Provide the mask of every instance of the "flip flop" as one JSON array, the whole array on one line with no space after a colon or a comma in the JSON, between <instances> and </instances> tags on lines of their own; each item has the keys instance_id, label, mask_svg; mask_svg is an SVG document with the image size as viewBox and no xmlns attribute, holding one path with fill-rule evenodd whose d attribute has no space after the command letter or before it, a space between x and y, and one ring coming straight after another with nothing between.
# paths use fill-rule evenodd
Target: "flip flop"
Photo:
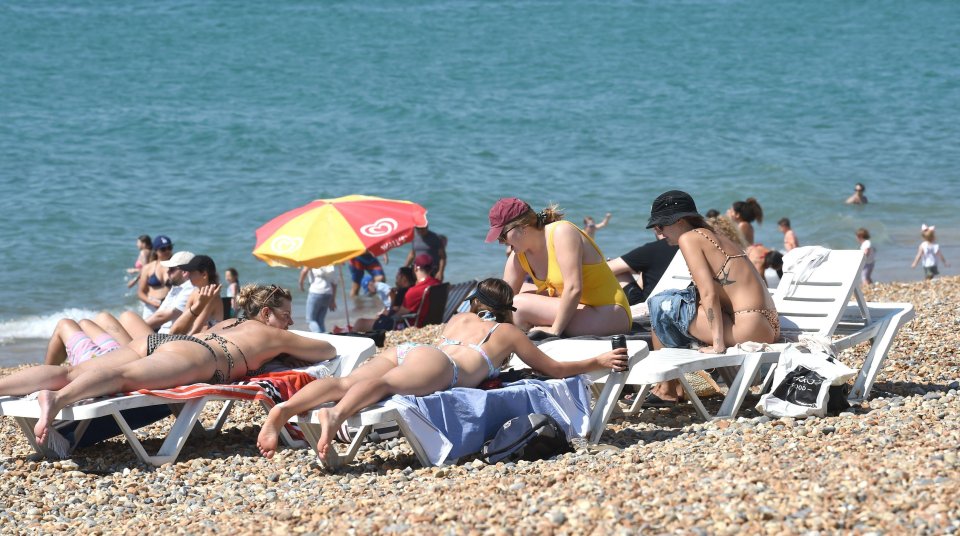
<instances>
[{"instance_id":1,"label":"flip flop","mask_svg":"<svg viewBox=\"0 0 960 536\"><path fill-rule=\"evenodd\" d=\"M649 393L640 407L645 409L660 408L669 408L677 405L678 401L665 400L652 393Z\"/></svg>"}]
</instances>

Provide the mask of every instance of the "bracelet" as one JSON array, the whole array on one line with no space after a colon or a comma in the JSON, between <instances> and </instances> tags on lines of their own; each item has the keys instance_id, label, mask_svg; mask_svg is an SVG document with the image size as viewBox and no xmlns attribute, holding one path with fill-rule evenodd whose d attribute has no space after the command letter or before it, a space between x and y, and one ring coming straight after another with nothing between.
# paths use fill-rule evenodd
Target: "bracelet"
<instances>
[{"instance_id":1,"label":"bracelet","mask_svg":"<svg viewBox=\"0 0 960 536\"><path fill-rule=\"evenodd\" d=\"M195 317L199 317L199 314L194 312L192 308L190 307L188 307L188 311Z\"/></svg>"}]
</instances>

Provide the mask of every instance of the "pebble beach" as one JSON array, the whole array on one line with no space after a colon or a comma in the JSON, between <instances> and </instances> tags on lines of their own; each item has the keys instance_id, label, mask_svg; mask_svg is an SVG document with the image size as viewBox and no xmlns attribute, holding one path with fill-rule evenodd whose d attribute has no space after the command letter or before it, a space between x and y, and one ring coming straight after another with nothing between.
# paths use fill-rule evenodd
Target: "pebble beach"
<instances>
[{"instance_id":1,"label":"pebble beach","mask_svg":"<svg viewBox=\"0 0 960 536\"><path fill-rule=\"evenodd\" d=\"M11 534L220 533L243 534L335 533L490 534L661 534L939 534L960 532L960 362L957 351L960 341L960 277L947 277L928 282L881 284L864 290L869 301L909 301L916 306L916 318L901 329L868 400L836 416L803 420L763 418L753 407L757 397L748 398L737 419L703 423L689 404L611 420L599 446L578 442L576 451L550 460L490 465L469 457L452 466L422 468L402 438L367 445L350 466L332 474L319 467L312 450L282 449L272 461L260 457L254 443L264 414L258 404L240 404L222 433L212 438L190 437L177 462L156 468L140 464L124 440L116 439L74 453L72 459L56 461L37 458L12 419L0 418L0 533ZM435 338L439 326L391 334L388 343ZM145 429L148 449L158 447L169 418ZM860 367L864 346L839 355L849 366ZM715 410L720 398L708 399Z\"/></svg>"}]
</instances>

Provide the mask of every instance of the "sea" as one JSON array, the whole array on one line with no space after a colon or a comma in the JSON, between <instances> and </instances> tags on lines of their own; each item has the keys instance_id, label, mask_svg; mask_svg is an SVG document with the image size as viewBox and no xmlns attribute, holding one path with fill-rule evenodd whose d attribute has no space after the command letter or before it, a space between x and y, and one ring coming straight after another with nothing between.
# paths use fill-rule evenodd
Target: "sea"
<instances>
[{"instance_id":1,"label":"sea","mask_svg":"<svg viewBox=\"0 0 960 536\"><path fill-rule=\"evenodd\" d=\"M235 266L242 282L269 282L295 288L295 328L305 326L296 269L271 268L252 256L255 230L273 217L315 199L361 194L411 200L426 206L431 229L449 237L447 281L501 275L504 248L484 242L488 209L499 197L518 196L539 208L557 202L573 222L613 215L596 237L605 255L613 258L653 238L645 225L653 197L671 188L689 191L702 212L754 196L765 211L756 238L770 247L783 245L776 221L788 216L802 244L856 249L855 230L867 227L877 251L876 281L921 280L922 270L910 268L923 224L934 225L946 259L960 263L960 38L960 3L953 0L806 2L771 0L389 0L234 2L179 0L136 2L8 0L0 4L0 286L0 366L39 361L57 319L137 307L137 299L124 285L140 234L168 234L177 249L212 255L220 270ZM352 317L376 311L371 297L346 300ZM856 182L865 184L869 205L844 205ZM386 268L390 279L408 252L393 250ZM327 325L345 325L343 296Z\"/></svg>"}]
</instances>

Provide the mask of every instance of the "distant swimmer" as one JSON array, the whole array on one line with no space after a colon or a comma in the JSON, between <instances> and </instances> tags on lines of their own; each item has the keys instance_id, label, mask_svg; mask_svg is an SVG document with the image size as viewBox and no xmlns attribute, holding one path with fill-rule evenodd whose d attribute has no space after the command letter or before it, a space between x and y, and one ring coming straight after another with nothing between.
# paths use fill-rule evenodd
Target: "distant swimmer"
<instances>
[{"instance_id":1,"label":"distant swimmer","mask_svg":"<svg viewBox=\"0 0 960 536\"><path fill-rule=\"evenodd\" d=\"M595 238L596 231L608 225L610 219L612 215L610 212L607 212L602 221L598 223L590 216L585 217L583 221L584 223L583 231L591 238Z\"/></svg>"},{"instance_id":2,"label":"distant swimmer","mask_svg":"<svg viewBox=\"0 0 960 536\"><path fill-rule=\"evenodd\" d=\"M847 204L867 204L869 199L864 195L865 187L862 183L856 183L854 189L854 193L844 202Z\"/></svg>"}]
</instances>

